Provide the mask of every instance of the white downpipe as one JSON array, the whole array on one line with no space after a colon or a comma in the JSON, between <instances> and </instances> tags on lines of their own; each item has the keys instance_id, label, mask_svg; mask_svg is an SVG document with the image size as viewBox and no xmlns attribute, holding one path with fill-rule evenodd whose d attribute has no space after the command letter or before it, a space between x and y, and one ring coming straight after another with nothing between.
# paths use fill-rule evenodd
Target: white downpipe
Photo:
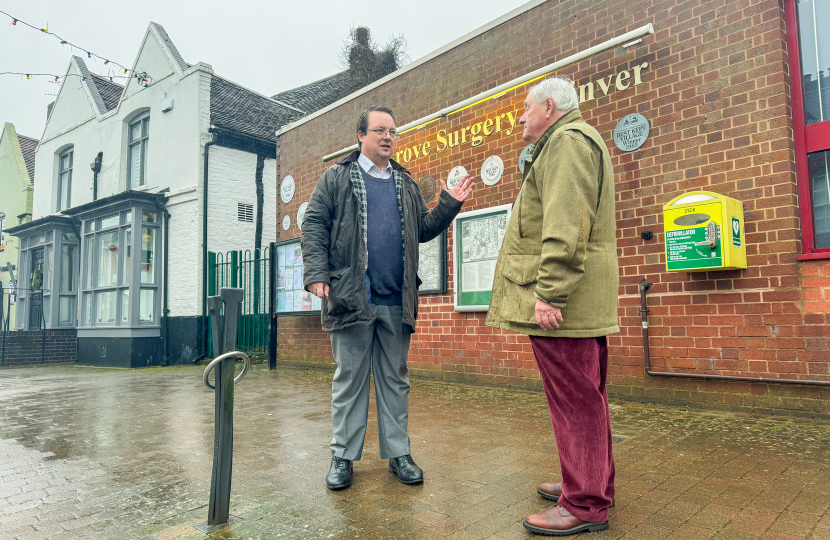
<instances>
[{"instance_id":1,"label":"white downpipe","mask_svg":"<svg viewBox=\"0 0 830 540\"><path fill-rule=\"evenodd\" d=\"M587 58L625 44L642 37L654 33L653 25L649 23L641 27L579 52L520 77L512 80L472 97L442 109L429 115L399 127L398 132L404 133L433 120L443 117L468 106L547 74L564 68ZM358 144L348 147L323 157L324 162L354 151L358 149Z\"/></svg>"}]
</instances>

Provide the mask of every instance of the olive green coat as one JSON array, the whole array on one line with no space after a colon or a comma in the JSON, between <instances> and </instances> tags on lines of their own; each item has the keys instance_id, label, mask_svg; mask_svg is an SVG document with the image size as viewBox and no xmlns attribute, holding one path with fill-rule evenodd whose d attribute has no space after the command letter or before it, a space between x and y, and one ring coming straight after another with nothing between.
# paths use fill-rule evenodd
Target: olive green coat
<instances>
[{"instance_id":1,"label":"olive green coat","mask_svg":"<svg viewBox=\"0 0 830 540\"><path fill-rule=\"evenodd\" d=\"M617 310L619 280L616 245L614 177L608 149L598 132L584 121L578 110L573 110L561 118L540 137L526 166L522 187L513 208L496 267L491 300L486 325L506 330L536 336L582 338L603 336L619 332ZM536 299L562 309L563 321L558 329L545 330L538 325L535 318Z\"/></svg>"}]
</instances>

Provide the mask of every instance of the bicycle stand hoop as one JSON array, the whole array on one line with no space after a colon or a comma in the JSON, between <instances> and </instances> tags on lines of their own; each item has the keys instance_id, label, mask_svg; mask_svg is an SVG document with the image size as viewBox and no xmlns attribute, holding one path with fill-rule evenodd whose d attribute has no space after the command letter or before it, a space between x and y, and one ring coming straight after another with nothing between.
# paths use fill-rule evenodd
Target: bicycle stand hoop
<instances>
[{"instance_id":1,"label":"bicycle stand hoop","mask_svg":"<svg viewBox=\"0 0 830 540\"><path fill-rule=\"evenodd\" d=\"M215 389L215 386L209 382L209 374L217 365L226 359L233 358L241 358L244 362L243 369L233 380L234 384L238 383L248 372L251 366L250 358L244 353L239 351L233 351L221 355L212 360L210 364L206 368L203 374L203 381L206 386L211 389Z\"/></svg>"}]
</instances>

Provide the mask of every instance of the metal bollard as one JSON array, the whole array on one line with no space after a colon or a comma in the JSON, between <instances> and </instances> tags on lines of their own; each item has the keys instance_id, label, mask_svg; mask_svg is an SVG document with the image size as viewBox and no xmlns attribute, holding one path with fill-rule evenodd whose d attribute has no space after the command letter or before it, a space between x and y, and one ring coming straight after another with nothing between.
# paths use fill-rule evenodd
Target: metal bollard
<instances>
[{"instance_id":1,"label":"metal bollard","mask_svg":"<svg viewBox=\"0 0 830 540\"><path fill-rule=\"evenodd\" d=\"M237 343L237 331L241 304L243 297L243 289L233 288L221 290L220 295L208 298L208 305L211 315L211 325L213 336L213 347L215 358L206 368L203 374L203 381L206 386L215 389L215 429L213 466L207 522L195 525L198 530L207 533L220 529L228 525L232 472L234 385L244 377L250 368L250 358L243 353L235 350ZM235 358L240 358L245 362L240 374L234 379ZM209 372L215 368L215 386L209 383ZM224 325L222 312L224 306Z\"/></svg>"}]
</instances>

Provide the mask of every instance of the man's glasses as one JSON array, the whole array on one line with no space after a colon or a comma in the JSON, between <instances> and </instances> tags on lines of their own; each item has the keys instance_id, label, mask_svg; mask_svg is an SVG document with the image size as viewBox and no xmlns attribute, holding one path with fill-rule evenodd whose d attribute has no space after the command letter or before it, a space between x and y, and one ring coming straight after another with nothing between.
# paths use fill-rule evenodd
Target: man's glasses
<instances>
[{"instance_id":1,"label":"man's glasses","mask_svg":"<svg viewBox=\"0 0 830 540\"><path fill-rule=\"evenodd\" d=\"M388 133L390 137L394 140L400 139L400 135L395 130L377 129L368 129L367 131L375 133L382 137L387 133Z\"/></svg>"}]
</instances>

